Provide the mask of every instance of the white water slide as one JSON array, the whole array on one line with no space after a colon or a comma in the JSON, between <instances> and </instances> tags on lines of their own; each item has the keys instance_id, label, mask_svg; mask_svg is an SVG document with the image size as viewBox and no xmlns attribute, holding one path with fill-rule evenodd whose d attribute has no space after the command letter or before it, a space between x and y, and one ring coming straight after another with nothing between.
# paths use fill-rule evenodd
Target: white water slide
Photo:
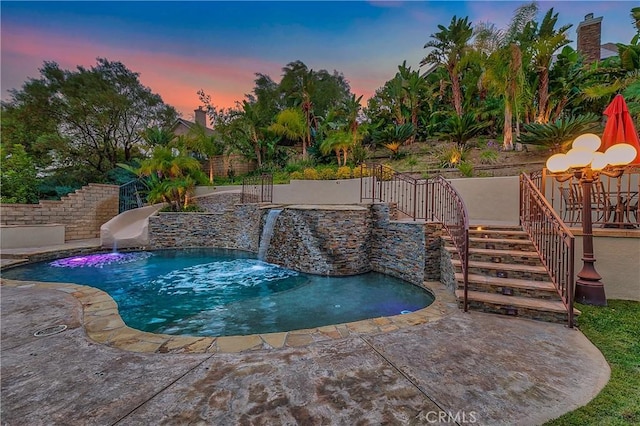
<instances>
[{"instance_id":1,"label":"white water slide","mask_svg":"<svg viewBox=\"0 0 640 426\"><path fill-rule=\"evenodd\" d=\"M126 211L116 216L101 226L100 232L101 246L115 249L141 247L148 245L149 241L148 227L149 221L149 217L154 214L166 204L163 203L152 205Z\"/></svg>"}]
</instances>

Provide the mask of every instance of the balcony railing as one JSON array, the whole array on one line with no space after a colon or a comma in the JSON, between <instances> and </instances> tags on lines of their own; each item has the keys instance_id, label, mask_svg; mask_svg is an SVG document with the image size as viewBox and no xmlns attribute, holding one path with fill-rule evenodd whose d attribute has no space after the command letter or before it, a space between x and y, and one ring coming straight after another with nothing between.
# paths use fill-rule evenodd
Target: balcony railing
<instances>
[{"instance_id":1,"label":"balcony railing","mask_svg":"<svg viewBox=\"0 0 640 426\"><path fill-rule=\"evenodd\" d=\"M626 166L623 174L617 178L613 178L603 175L593 184L591 200L591 217L594 228L607 228L640 229L639 199L640 189L640 166ZM573 177L563 182L559 182L553 177L548 175L547 170L543 168L542 172L533 173L531 177L532 181L543 194L565 223L571 227L579 227L582 222L582 193L580 184L577 178Z\"/></svg>"},{"instance_id":2,"label":"balcony railing","mask_svg":"<svg viewBox=\"0 0 640 426\"><path fill-rule=\"evenodd\" d=\"M574 256L575 238L569 229L529 176L522 174L520 178L520 223L529 236L541 260L545 266L568 312L568 326L573 327L574 269Z\"/></svg>"},{"instance_id":3,"label":"balcony railing","mask_svg":"<svg viewBox=\"0 0 640 426\"><path fill-rule=\"evenodd\" d=\"M273 176L269 174L262 174L260 175L245 177L242 182L241 203L254 203L273 202Z\"/></svg>"},{"instance_id":4,"label":"balcony railing","mask_svg":"<svg viewBox=\"0 0 640 426\"><path fill-rule=\"evenodd\" d=\"M417 179L405 173L399 173L387 166L376 164L362 165L360 170L361 178L361 201L368 200L395 203L397 211L414 220L422 220L435 221L441 223L449 235L460 257L463 277L464 294L463 307L467 310L469 242L469 222L466 207L461 197L455 189L447 180L440 176L432 179Z\"/></svg>"}]
</instances>

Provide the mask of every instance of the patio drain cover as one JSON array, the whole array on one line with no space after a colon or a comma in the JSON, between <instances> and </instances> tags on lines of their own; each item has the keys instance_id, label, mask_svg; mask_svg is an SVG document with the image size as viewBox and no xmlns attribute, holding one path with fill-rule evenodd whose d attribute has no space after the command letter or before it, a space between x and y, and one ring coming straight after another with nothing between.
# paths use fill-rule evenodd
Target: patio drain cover
<instances>
[{"instance_id":1,"label":"patio drain cover","mask_svg":"<svg viewBox=\"0 0 640 426\"><path fill-rule=\"evenodd\" d=\"M61 324L63 325L58 325L49 327L39 330L34 333L34 336L39 337L43 337L53 335L61 332L67 329L67 325Z\"/></svg>"}]
</instances>

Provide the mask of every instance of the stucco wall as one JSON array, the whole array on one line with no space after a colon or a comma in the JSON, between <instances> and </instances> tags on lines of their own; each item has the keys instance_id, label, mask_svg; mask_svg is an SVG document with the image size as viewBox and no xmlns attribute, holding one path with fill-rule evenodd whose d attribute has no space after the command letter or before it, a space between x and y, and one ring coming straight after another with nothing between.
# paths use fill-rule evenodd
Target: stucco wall
<instances>
[{"instance_id":1,"label":"stucco wall","mask_svg":"<svg viewBox=\"0 0 640 426\"><path fill-rule=\"evenodd\" d=\"M463 199L469 214L469 219L471 222L488 224L495 223L506 223L519 224L519 176L510 176L508 177L467 178L459 179L451 179L450 182L459 193Z\"/></svg>"},{"instance_id":2,"label":"stucco wall","mask_svg":"<svg viewBox=\"0 0 640 426\"><path fill-rule=\"evenodd\" d=\"M356 204L360 202L360 179L348 179L344 180L291 180L290 184L282 185L274 185L273 194L273 202L281 204L306 204L325 205L348 204Z\"/></svg>"},{"instance_id":3,"label":"stucco wall","mask_svg":"<svg viewBox=\"0 0 640 426\"><path fill-rule=\"evenodd\" d=\"M595 266L597 271L601 276L607 299L619 299L640 301L640 237L631 238L617 237L594 236L594 253L596 260ZM575 270L577 274L582 267L582 236L576 236L575 259Z\"/></svg>"},{"instance_id":4,"label":"stucco wall","mask_svg":"<svg viewBox=\"0 0 640 426\"><path fill-rule=\"evenodd\" d=\"M115 185L90 184L64 197L58 201L42 201L38 204L5 204L1 206L2 213L0 219L1 225L12 225L25 226L49 224L61 224L65 226L65 240L73 240L98 238L100 234L100 226L118 214L118 201L119 187Z\"/></svg>"}]
</instances>

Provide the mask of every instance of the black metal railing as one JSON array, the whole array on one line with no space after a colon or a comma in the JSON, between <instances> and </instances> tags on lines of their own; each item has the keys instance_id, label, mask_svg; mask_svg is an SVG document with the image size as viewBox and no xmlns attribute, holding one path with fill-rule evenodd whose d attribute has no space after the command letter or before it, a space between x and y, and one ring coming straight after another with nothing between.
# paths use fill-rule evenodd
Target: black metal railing
<instances>
[{"instance_id":1,"label":"black metal railing","mask_svg":"<svg viewBox=\"0 0 640 426\"><path fill-rule=\"evenodd\" d=\"M146 187L144 183L141 179L135 179L119 187L119 213L144 206Z\"/></svg>"},{"instance_id":2,"label":"black metal railing","mask_svg":"<svg viewBox=\"0 0 640 426\"><path fill-rule=\"evenodd\" d=\"M594 228L611 228L640 229L639 199L640 195L640 166L626 166L623 173L617 177L611 177L601 174L593 184L591 195L591 217ZM566 175L567 179L560 181L545 169L530 176L532 181L567 225L571 227L581 227L583 215L582 208L583 204L581 187L578 177Z\"/></svg>"},{"instance_id":3,"label":"black metal railing","mask_svg":"<svg viewBox=\"0 0 640 426\"><path fill-rule=\"evenodd\" d=\"M241 203L252 203L273 202L273 176L270 174L262 174L260 175L250 176L243 179L242 184Z\"/></svg>"},{"instance_id":4,"label":"black metal railing","mask_svg":"<svg viewBox=\"0 0 640 426\"><path fill-rule=\"evenodd\" d=\"M574 296L574 270L575 238L569 229L538 187L535 181L523 173L520 177L520 222L533 244L568 312L568 326L573 328L574 322L573 314Z\"/></svg>"},{"instance_id":5,"label":"black metal railing","mask_svg":"<svg viewBox=\"0 0 640 426\"><path fill-rule=\"evenodd\" d=\"M462 269L464 294L463 307L467 312L469 246L469 223L467 210L462 198L450 182L440 176L432 179L417 179L405 173L399 173L387 166L377 164L361 165L360 171L361 181L360 201L367 200L394 203L397 211L414 220L425 220L438 222L442 224L449 235L459 255Z\"/></svg>"}]
</instances>

